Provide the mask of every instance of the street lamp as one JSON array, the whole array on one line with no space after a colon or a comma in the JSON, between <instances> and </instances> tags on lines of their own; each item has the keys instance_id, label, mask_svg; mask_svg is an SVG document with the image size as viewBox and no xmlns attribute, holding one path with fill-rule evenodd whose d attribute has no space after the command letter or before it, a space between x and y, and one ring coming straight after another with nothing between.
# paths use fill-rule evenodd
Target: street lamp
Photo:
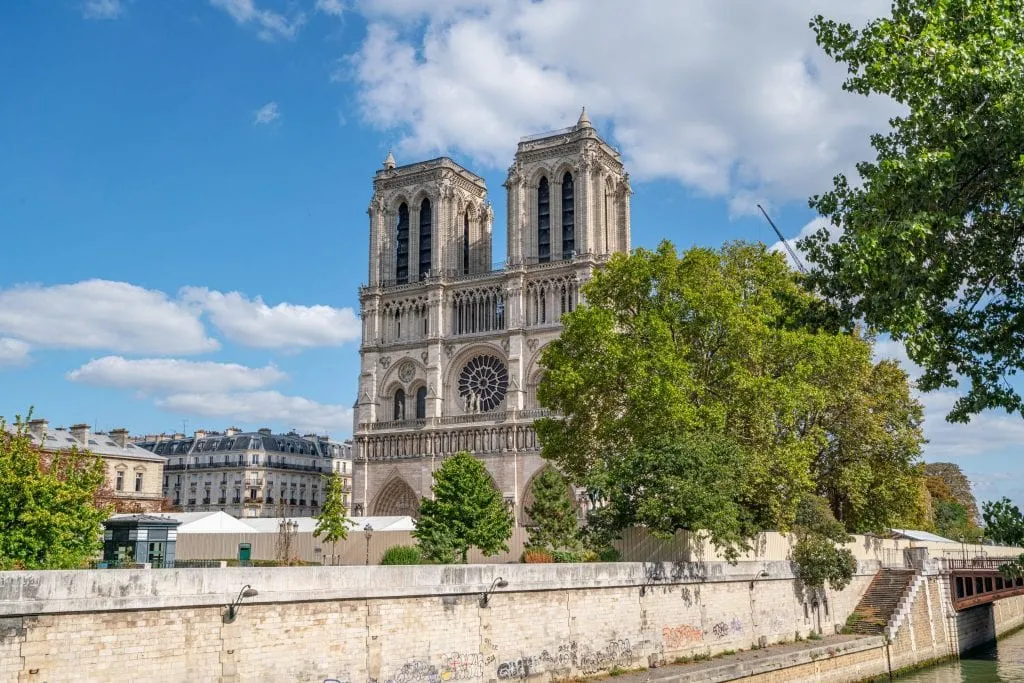
<instances>
[{"instance_id":1,"label":"street lamp","mask_svg":"<svg viewBox=\"0 0 1024 683\"><path fill-rule=\"evenodd\" d=\"M370 565L369 564L370 558L370 543L373 532L373 528L371 524L367 523L363 529L366 541L366 566Z\"/></svg>"},{"instance_id":2,"label":"street lamp","mask_svg":"<svg viewBox=\"0 0 1024 683\"><path fill-rule=\"evenodd\" d=\"M489 599L495 588L504 588L508 586L508 582L501 577L497 577L492 583L489 589L481 595L480 602L480 608L487 608L489 605Z\"/></svg>"},{"instance_id":3,"label":"street lamp","mask_svg":"<svg viewBox=\"0 0 1024 683\"><path fill-rule=\"evenodd\" d=\"M258 595L258 591L252 588L247 584L242 588L234 601L228 606L228 610L224 617L224 623L233 623L237 616L241 603L244 598L250 598Z\"/></svg>"}]
</instances>

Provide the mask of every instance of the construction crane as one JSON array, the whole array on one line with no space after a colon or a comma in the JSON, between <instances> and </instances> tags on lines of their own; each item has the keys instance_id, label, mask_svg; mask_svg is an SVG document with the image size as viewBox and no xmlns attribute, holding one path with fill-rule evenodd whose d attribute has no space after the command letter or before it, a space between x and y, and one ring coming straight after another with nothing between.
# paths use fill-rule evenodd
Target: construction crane
<instances>
[{"instance_id":1,"label":"construction crane","mask_svg":"<svg viewBox=\"0 0 1024 683\"><path fill-rule=\"evenodd\" d=\"M781 242L783 243L791 258L801 273L806 274L807 271L800 258L780 231L762 206L757 203L757 207L761 212L771 226Z\"/></svg>"}]
</instances>

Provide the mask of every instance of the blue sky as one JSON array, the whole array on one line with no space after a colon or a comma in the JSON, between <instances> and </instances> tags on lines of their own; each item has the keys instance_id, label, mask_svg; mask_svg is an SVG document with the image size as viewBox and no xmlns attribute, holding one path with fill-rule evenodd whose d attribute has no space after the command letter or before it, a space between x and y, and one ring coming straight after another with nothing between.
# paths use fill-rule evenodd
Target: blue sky
<instances>
[{"instance_id":1,"label":"blue sky","mask_svg":"<svg viewBox=\"0 0 1024 683\"><path fill-rule=\"evenodd\" d=\"M727 239L776 240L753 205L764 202L786 234L794 237L814 221L805 198L828 187L832 175L867 155L867 133L884 125L894 106L840 92L841 71L817 52L806 20L818 11L861 22L887 5L871 0L852 10L835 1L785 0L767 9L758 3L647 2L629 9L612 0L492 0L57 0L0 3L0 234L0 415L12 416L31 406L54 425L82 422L141 433L238 425L349 434L358 368L357 288L366 278L367 216L372 176L390 147L401 164L446 153L485 177L495 211L495 261L504 256L504 176L519 136L573 124L583 104L600 131L623 151L632 179L633 246L652 246L666 236L678 245L719 245ZM965 430L940 421L954 394L928 396L928 458L958 461L976 480L979 497L1024 493L1013 456L1024 432L1020 419L986 414ZM879 354L901 357L901 348L887 344Z\"/></svg>"}]
</instances>

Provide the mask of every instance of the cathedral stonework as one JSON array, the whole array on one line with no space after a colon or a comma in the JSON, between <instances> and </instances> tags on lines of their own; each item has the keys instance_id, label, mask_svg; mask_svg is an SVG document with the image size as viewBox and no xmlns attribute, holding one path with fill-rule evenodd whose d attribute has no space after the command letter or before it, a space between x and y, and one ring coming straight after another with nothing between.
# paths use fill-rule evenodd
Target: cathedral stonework
<instances>
[{"instance_id":1,"label":"cathedral stonework","mask_svg":"<svg viewBox=\"0 0 1024 683\"><path fill-rule=\"evenodd\" d=\"M547 414L537 403L536 392L540 377L539 358L545 345L559 335L561 316L581 304L580 286L614 253L630 250L630 186L618 152L599 137L584 112L574 127L521 140L504 186L508 192L507 257L503 264L492 264L492 213L483 179L445 157L398 167L390 153L376 176L370 209L369 279L360 291L362 327L361 372L355 409L353 502L355 515L416 515L420 499L431 494L432 474L446 457L466 450L482 461L519 522L525 518L523 505L531 480L543 466L532 421Z\"/></svg>"}]
</instances>

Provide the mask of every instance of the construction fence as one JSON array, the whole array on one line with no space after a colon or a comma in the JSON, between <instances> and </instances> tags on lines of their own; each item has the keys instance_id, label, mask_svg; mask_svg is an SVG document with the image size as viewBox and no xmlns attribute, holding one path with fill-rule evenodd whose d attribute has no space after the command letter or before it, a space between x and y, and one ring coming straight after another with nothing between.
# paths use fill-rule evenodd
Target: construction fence
<instances>
[{"instance_id":1,"label":"construction fence","mask_svg":"<svg viewBox=\"0 0 1024 683\"><path fill-rule=\"evenodd\" d=\"M238 557L239 544L248 543L251 547L251 559L255 561L279 561L285 558L306 563L330 565L351 565L378 564L385 551L392 546L414 545L415 541L409 531L375 531L369 534L353 529L346 540L331 544L315 538L311 532L278 533L274 532L220 533L180 533L177 538L176 556L178 560L232 560ZM656 538L640 527L624 530L621 538L613 544L621 554L621 560L631 562L698 562L725 561L725 555L708 541L691 532L681 531L669 539ZM931 556L942 558L1007 557L1020 555L1024 550L1010 547L972 544L930 542L883 538L870 535L856 535L854 541L847 545L858 561L879 561L882 566L893 567L908 566L904 553L905 549L927 547ZM790 559L795 540L792 535L765 531L752 539L750 551L739 556L739 561L782 561ZM501 564L519 561L528 542L528 529L516 527L508 543L509 551L486 558L478 549L469 553L470 564Z\"/></svg>"}]
</instances>

